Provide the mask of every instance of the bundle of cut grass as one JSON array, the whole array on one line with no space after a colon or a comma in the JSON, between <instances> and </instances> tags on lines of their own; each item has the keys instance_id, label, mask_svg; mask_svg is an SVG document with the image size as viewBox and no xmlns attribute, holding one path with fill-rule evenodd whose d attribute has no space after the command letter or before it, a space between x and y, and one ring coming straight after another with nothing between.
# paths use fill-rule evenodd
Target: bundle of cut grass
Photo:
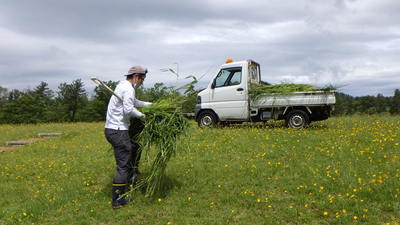
<instances>
[{"instance_id":1,"label":"bundle of cut grass","mask_svg":"<svg viewBox=\"0 0 400 225\"><path fill-rule=\"evenodd\" d=\"M294 92L298 92L317 91L322 91L326 92L336 90L336 88L332 86L328 86L324 88L317 88L311 85L305 84L304 84L282 83L281 84L271 85L260 84L254 85L250 88L249 93L250 97L255 100L261 97L262 95L267 94L273 94L271 93L277 94L288 95Z\"/></svg>"},{"instance_id":2,"label":"bundle of cut grass","mask_svg":"<svg viewBox=\"0 0 400 225\"><path fill-rule=\"evenodd\" d=\"M161 186L165 177L165 172L167 164L171 157L171 156L175 154L177 147L177 139L188 127L188 123L181 113L181 103L184 99L178 96L170 96L140 110L146 115L143 131L139 135L140 143L144 150L149 151L151 146L154 146L157 151L148 176L143 179L138 183L137 187L146 187L146 196L152 197L161 192Z\"/></svg>"}]
</instances>

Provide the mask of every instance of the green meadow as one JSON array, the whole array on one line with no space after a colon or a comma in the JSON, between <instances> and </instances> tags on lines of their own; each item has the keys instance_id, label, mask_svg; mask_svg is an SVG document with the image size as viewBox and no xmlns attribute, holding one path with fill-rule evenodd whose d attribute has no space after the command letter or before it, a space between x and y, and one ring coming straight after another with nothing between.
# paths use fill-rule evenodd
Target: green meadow
<instances>
[{"instance_id":1,"label":"green meadow","mask_svg":"<svg viewBox=\"0 0 400 225\"><path fill-rule=\"evenodd\" d=\"M189 131L179 142L177 153L169 162L163 193L155 198L147 198L140 189L131 193L135 201L128 206L117 210L111 208L111 185L114 174L114 159L111 147L104 138L103 123L56 123L32 125L0 125L0 144L4 145L6 141L30 138L42 132L62 132L63 136L39 141L15 150L0 152L0 224L184 224L386 224L400 224L400 116L354 116L350 117L337 117L311 124L308 128L299 130L288 129L280 122L245 124L209 129L201 129L192 121ZM154 152L143 152L141 164L142 177L148 172Z\"/></svg>"}]
</instances>

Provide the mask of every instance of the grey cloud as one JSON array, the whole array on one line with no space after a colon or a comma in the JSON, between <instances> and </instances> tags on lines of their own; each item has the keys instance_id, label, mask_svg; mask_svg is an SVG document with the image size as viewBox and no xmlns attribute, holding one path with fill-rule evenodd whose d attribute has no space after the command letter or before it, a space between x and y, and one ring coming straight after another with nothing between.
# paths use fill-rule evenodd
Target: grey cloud
<instances>
[{"instance_id":1,"label":"grey cloud","mask_svg":"<svg viewBox=\"0 0 400 225\"><path fill-rule=\"evenodd\" d=\"M10 27L20 32L41 36L52 36L68 38L87 39L98 41L109 41L113 39L124 38L118 35L118 30L122 27L128 27L133 30L143 24L153 21L169 21L175 24L191 24L201 22L209 14L204 4L200 1L195 2L175 1L108 1L104 0L100 1L96 0L80 1L76 0L66 1L38 0L40 1L21 1L17 2L9 0L0 5L0 10L3 14L1 25ZM130 36L130 40L135 39L135 36Z\"/></svg>"},{"instance_id":2,"label":"grey cloud","mask_svg":"<svg viewBox=\"0 0 400 225\"><path fill-rule=\"evenodd\" d=\"M400 89L400 83L397 75L393 75L389 76L382 75L385 79L380 78L376 79L357 79L337 84L340 87L339 90L340 91L347 93L354 96L360 96L371 95L375 96L379 93L385 96L393 96L395 89Z\"/></svg>"},{"instance_id":3,"label":"grey cloud","mask_svg":"<svg viewBox=\"0 0 400 225\"><path fill-rule=\"evenodd\" d=\"M3 16L1 24L22 32L41 36L45 35L69 38L85 38L94 39L98 41L118 38L118 28L123 27L130 27L134 29L144 23L161 20L166 23L189 27L210 20L250 21L264 23L270 23L300 19L308 14L304 9L307 1L297 4L301 7L296 7L276 1L263 2L259 1L238 4L214 1L148 1L116 1L96 0L80 1L76 0L66 1L57 1L47 0L31 1L25 0L21 1L5 0L0 7Z\"/></svg>"}]
</instances>

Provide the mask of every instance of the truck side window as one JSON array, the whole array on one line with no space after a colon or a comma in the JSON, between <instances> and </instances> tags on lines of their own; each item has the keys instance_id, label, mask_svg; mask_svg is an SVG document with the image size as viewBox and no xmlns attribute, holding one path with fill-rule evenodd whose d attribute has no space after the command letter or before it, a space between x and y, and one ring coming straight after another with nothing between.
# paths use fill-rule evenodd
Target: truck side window
<instances>
[{"instance_id":1,"label":"truck side window","mask_svg":"<svg viewBox=\"0 0 400 225\"><path fill-rule=\"evenodd\" d=\"M242 73L241 72L241 68L230 68L228 69L222 69L219 73L215 79L215 87L221 87L226 86L237 85L241 83L241 77Z\"/></svg>"},{"instance_id":2,"label":"truck side window","mask_svg":"<svg viewBox=\"0 0 400 225\"><path fill-rule=\"evenodd\" d=\"M219 74L217 76L215 82L215 87L220 87L225 86L225 84L227 80L228 79L231 72L227 70L221 70Z\"/></svg>"},{"instance_id":3,"label":"truck side window","mask_svg":"<svg viewBox=\"0 0 400 225\"><path fill-rule=\"evenodd\" d=\"M229 80L229 85L237 85L241 83L241 73L242 75L241 71L236 71L236 73L235 71L231 77L230 82Z\"/></svg>"}]
</instances>

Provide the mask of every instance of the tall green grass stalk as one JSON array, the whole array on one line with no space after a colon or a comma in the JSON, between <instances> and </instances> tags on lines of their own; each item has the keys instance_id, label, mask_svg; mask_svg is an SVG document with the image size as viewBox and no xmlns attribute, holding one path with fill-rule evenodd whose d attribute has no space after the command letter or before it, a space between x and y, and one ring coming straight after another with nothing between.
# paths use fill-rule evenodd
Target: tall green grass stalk
<instances>
[{"instance_id":1,"label":"tall green grass stalk","mask_svg":"<svg viewBox=\"0 0 400 225\"><path fill-rule=\"evenodd\" d=\"M323 88L318 88L308 84L302 84L284 83L280 83L282 84L270 85L260 84L252 85L249 91L249 94L252 99L256 100L265 94L269 94L273 93L277 94L288 95L294 92L320 91L322 91L327 92L336 90L337 89L333 86L327 86Z\"/></svg>"},{"instance_id":2,"label":"tall green grass stalk","mask_svg":"<svg viewBox=\"0 0 400 225\"><path fill-rule=\"evenodd\" d=\"M149 175L138 183L137 187L146 187L146 196L151 197L161 192L161 190L166 168L171 156L175 154L177 147L177 140L182 133L188 128L188 120L181 115L181 105L182 97L176 96L169 96L169 97L153 104L150 106L142 109L146 116L145 123L143 131L139 135L140 143L144 150L150 151L152 145L154 146L157 152L151 166Z\"/></svg>"}]
</instances>

